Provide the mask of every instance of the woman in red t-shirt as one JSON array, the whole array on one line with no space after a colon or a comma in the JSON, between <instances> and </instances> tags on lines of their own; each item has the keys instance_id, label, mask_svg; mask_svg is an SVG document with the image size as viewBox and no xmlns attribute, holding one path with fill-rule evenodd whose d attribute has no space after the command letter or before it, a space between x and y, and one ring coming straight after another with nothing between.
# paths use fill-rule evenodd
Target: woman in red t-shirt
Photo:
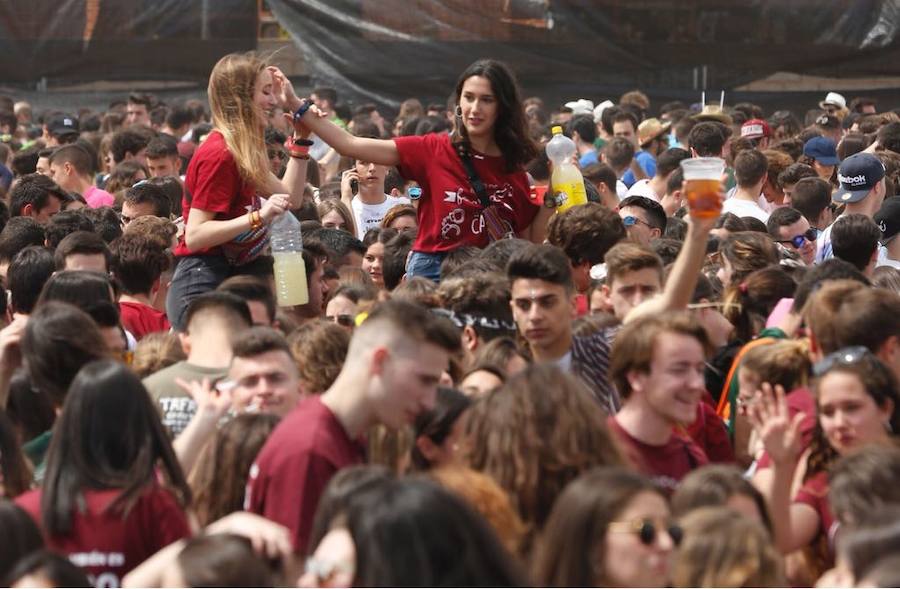
<instances>
[{"instance_id":1,"label":"woman in red t-shirt","mask_svg":"<svg viewBox=\"0 0 900 589\"><path fill-rule=\"evenodd\" d=\"M440 264L447 252L462 246L484 247L492 240L509 236L520 236L542 243L551 211L532 201L525 165L537 155L537 148L528 136L520 95L513 75L504 64L492 60L479 60L463 71L456 85L456 124L452 136L442 133L401 137L390 140L355 137L334 124L314 114L307 114L301 119L310 129L341 154L362 161L398 167L404 179L416 181L423 191L417 208L419 228L407 268L408 277L419 275L438 281ZM491 206L487 213L462 160L467 155L483 188L482 192Z\"/></svg>"},{"instance_id":2,"label":"woman in red t-shirt","mask_svg":"<svg viewBox=\"0 0 900 589\"><path fill-rule=\"evenodd\" d=\"M750 408L751 419L772 461L774 474L767 488L760 489L769 500L777 545L784 554L812 545L828 547L816 551L817 568L827 566L833 554L833 541L837 526L828 501L829 471L837 458L866 445L891 443L894 431L900 431L900 400L896 378L890 370L865 347L852 347L840 350L828 356L814 367L818 420L808 456L803 486L792 501L791 486L802 451L801 427L804 417L802 413L790 416L783 389L779 385L773 394L768 384L763 385L764 394Z\"/></svg>"},{"instance_id":3,"label":"woman in red t-shirt","mask_svg":"<svg viewBox=\"0 0 900 589\"><path fill-rule=\"evenodd\" d=\"M183 207L185 231L174 251L178 261L166 302L169 320L176 329L181 329L184 312L193 298L214 289L231 274L271 275L271 262L260 258L268 242L268 223L287 210L300 208L305 183L308 158L308 133L301 123L295 123L294 139L289 140L290 161L281 181L270 171L265 142L265 130L270 113L277 107L302 113L305 103L296 97L291 84L281 71L252 54L230 54L221 59L211 71L208 94L214 128L192 157L186 174Z\"/></svg>"},{"instance_id":4,"label":"woman in red t-shirt","mask_svg":"<svg viewBox=\"0 0 900 589\"><path fill-rule=\"evenodd\" d=\"M84 366L73 381L64 406L55 426L49 448L43 488L26 493L15 500L42 528L48 547L65 555L89 574L96 586L117 587L126 573L169 543L191 535L184 509L190 500L190 490L149 395L139 379L124 365L111 360L99 360ZM160 476L172 487L172 492L159 482Z\"/></svg>"}]
</instances>

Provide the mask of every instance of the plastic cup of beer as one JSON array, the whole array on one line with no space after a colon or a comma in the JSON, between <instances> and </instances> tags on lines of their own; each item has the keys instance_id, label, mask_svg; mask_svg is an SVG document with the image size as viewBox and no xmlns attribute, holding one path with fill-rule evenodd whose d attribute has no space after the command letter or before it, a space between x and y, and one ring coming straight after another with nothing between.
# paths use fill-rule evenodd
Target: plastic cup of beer
<instances>
[{"instance_id":1,"label":"plastic cup of beer","mask_svg":"<svg viewBox=\"0 0 900 589\"><path fill-rule=\"evenodd\" d=\"M721 214L722 204L719 195L722 190L721 180L725 167L725 162L722 158L710 157L683 159L680 164L682 168L684 177L684 194L687 200L691 216L698 218L716 218Z\"/></svg>"}]
</instances>

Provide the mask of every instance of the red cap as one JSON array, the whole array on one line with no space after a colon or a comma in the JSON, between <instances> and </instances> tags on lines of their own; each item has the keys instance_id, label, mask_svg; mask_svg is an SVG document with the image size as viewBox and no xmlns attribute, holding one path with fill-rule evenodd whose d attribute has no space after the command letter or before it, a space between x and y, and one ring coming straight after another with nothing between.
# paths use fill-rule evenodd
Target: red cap
<instances>
[{"instance_id":1,"label":"red cap","mask_svg":"<svg viewBox=\"0 0 900 589\"><path fill-rule=\"evenodd\" d=\"M741 138L754 139L765 137L771 137L771 131L769 126L765 120L759 119L751 119L742 124L741 129Z\"/></svg>"}]
</instances>

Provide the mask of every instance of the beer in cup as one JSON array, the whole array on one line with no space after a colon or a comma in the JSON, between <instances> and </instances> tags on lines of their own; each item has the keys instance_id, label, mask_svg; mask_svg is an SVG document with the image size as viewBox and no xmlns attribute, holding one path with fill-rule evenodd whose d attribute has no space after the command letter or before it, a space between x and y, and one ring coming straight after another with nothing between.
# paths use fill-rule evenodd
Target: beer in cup
<instances>
[{"instance_id":1,"label":"beer in cup","mask_svg":"<svg viewBox=\"0 0 900 589\"><path fill-rule=\"evenodd\" d=\"M684 185L683 192L686 196L691 216L698 218L714 218L720 215L722 207L722 203L719 196L722 190L721 181L725 166L725 162L722 158L710 157L684 159L680 164L682 168L684 177Z\"/></svg>"}]
</instances>

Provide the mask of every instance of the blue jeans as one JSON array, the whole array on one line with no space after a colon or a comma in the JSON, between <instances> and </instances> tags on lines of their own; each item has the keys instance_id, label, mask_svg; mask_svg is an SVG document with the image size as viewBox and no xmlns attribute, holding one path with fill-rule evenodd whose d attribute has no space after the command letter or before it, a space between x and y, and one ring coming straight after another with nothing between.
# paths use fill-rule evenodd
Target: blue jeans
<instances>
[{"instance_id":1,"label":"blue jeans","mask_svg":"<svg viewBox=\"0 0 900 589\"><path fill-rule=\"evenodd\" d=\"M177 259L177 264L166 298L166 312L172 326L177 331L185 331L184 317L190 302L201 295L214 290L225 280L231 276L242 274L247 274L269 279L273 274L271 256L260 256L250 263L240 266L232 266L223 255L191 255Z\"/></svg>"},{"instance_id":2,"label":"blue jeans","mask_svg":"<svg viewBox=\"0 0 900 589\"><path fill-rule=\"evenodd\" d=\"M446 253L439 252L435 253L430 253L413 251L408 261L406 268L406 273L407 279L417 276L422 276L436 282L440 282L440 270L442 261L446 257Z\"/></svg>"}]
</instances>

